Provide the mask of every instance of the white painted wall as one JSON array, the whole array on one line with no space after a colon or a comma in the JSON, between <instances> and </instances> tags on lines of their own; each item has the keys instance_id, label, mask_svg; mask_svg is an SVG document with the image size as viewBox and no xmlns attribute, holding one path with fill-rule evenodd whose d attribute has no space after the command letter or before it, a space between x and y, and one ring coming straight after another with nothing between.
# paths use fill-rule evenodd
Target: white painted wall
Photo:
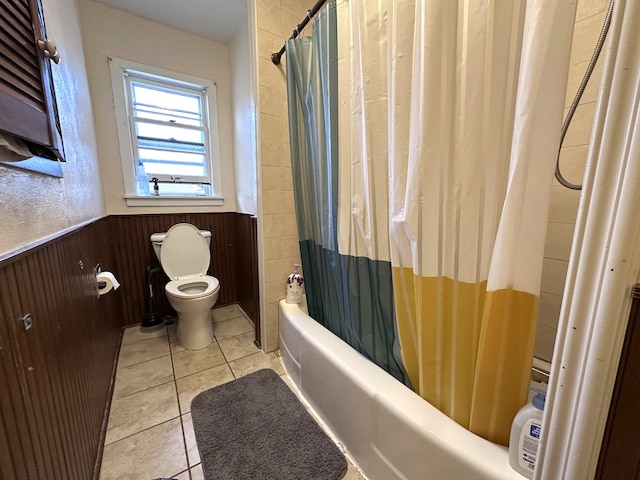
<instances>
[{"instance_id":1,"label":"white painted wall","mask_svg":"<svg viewBox=\"0 0 640 480\"><path fill-rule=\"evenodd\" d=\"M251 37L248 19L236 32L232 41L229 46L230 54L231 76L233 80L232 90L233 126L234 161L236 188L236 203L238 212L257 215L257 168L256 161L257 157L256 146L255 95L252 87L254 72L254 66L251 60L251 52L250 47Z\"/></svg>"},{"instance_id":2,"label":"white painted wall","mask_svg":"<svg viewBox=\"0 0 640 480\"><path fill-rule=\"evenodd\" d=\"M0 164L0 216L2 223L0 230L0 257L22 249L67 229L105 215L105 210L97 152L94 124L81 37L80 18L76 0L43 0L43 9L48 36L55 42L62 59L59 65L53 65L54 81L67 162L63 166L64 178L56 178L21 170Z\"/></svg>"},{"instance_id":3,"label":"white painted wall","mask_svg":"<svg viewBox=\"0 0 640 480\"><path fill-rule=\"evenodd\" d=\"M129 214L236 211L233 154L233 123L229 53L227 45L147 20L91 0L79 1L88 78L96 121L97 140L107 214ZM127 207L124 198L124 187L108 61L109 56L120 58L214 81L217 86L219 134L224 207Z\"/></svg>"}]
</instances>

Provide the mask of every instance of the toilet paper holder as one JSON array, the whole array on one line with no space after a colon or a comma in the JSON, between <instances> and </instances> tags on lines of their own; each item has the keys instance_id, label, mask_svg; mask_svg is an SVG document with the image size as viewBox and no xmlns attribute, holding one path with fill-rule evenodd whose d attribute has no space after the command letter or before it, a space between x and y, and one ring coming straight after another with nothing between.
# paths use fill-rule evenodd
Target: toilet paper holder
<instances>
[{"instance_id":1,"label":"toilet paper holder","mask_svg":"<svg viewBox=\"0 0 640 480\"><path fill-rule=\"evenodd\" d=\"M103 281L99 281L97 277L102 271L102 267L100 263L97 263L93 270L94 270L94 274L96 277L96 281L99 289L105 287L107 283Z\"/></svg>"},{"instance_id":2,"label":"toilet paper holder","mask_svg":"<svg viewBox=\"0 0 640 480\"><path fill-rule=\"evenodd\" d=\"M113 290L117 290L120 285L112 273L103 271L102 266L98 263L94 268L94 273L96 277L96 281L98 296L103 295Z\"/></svg>"}]
</instances>

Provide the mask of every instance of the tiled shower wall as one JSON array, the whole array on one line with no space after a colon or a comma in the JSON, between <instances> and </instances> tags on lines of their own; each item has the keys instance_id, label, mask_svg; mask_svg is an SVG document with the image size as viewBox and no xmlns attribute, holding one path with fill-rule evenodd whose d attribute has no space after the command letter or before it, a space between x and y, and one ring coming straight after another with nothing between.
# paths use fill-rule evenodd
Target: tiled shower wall
<instances>
[{"instance_id":1,"label":"tiled shower wall","mask_svg":"<svg viewBox=\"0 0 640 480\"><path fill-rule=\"evenodd\" d=\"M300 258L294 207L288 129L286 86L285 72L286 54L282 57L282 62L278 67L271 62L271 54L280 50L283 44L314 4L316 0L257 0L255 13L257 25L258 79L259 91L258 112L261 203L263 248L263 292L265 308L265 317L263 325L266 329L266 342L262 347L267 351L278 349L278 300L284 298L286 277L290 274L294 263L300 263ZM310 24L305 33L311 33Z\"/></svg>"},{"instance_id":2,"label":"tiled shower wall","mask_svg":"<svg viewBox=\"0 0 640 480\"><path fill-rule=\"evenodd\" d=\"M580 191L567 189L554 179L544 259L542 277L535 356L551 362L573 234L580 195ZM593 121L605 50L604 48L568 129L560 154L560 167L565 179L574 184L581 184L585 166ZM568 111L592 55L605 18L609 0L578 0L565 105L565 116Z\"/></svg>"}]
</instances>

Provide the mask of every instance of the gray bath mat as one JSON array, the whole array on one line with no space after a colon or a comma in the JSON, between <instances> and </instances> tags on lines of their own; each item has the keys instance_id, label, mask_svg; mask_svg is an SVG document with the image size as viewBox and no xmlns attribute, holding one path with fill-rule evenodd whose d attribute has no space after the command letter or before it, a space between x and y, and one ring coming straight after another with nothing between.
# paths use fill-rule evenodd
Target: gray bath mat
<instances>
[{"instance_id":1,"label":"gray bath mat","mask_svg":"<svg viewBox=\"0 0 640 480\"><path fill-rule=\"evenodd\" d=\"M346 458L306 410L297 397L273 370L264 369L201 393L192 400L191 411L196 439L206 480L268 479L273 480L336 480L343 477L347 469Z\"/></svg>"}]
</instances>

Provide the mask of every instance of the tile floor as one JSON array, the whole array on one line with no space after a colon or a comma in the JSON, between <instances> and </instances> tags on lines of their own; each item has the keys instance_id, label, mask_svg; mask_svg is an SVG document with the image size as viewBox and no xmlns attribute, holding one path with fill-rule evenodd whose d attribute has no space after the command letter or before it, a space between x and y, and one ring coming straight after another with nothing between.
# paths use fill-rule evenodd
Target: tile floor
<instances>
[{"instance_id":1,"label":"tile floor","mask_svg":"<svg viewBox=\"0 0 640 480\"><path fill-rule=\"evenodd\" d=\"M212 310L215 340L209 347L195 351L184 350L177 342L175 323L152 333L142 333L138 327L127 328L124 334L118 364L101 468L100 480L150 480L161 476L183 480L199 480L204 479L194 435L190 411L191 400L200 392L263 368L271 368L280 374L288 384L292 385L278 356L273 353L265 354L253 345L253 327L240 308L233 304ZM364 480L350 461L345 480Z\"/></svg>"}]
</instances>

